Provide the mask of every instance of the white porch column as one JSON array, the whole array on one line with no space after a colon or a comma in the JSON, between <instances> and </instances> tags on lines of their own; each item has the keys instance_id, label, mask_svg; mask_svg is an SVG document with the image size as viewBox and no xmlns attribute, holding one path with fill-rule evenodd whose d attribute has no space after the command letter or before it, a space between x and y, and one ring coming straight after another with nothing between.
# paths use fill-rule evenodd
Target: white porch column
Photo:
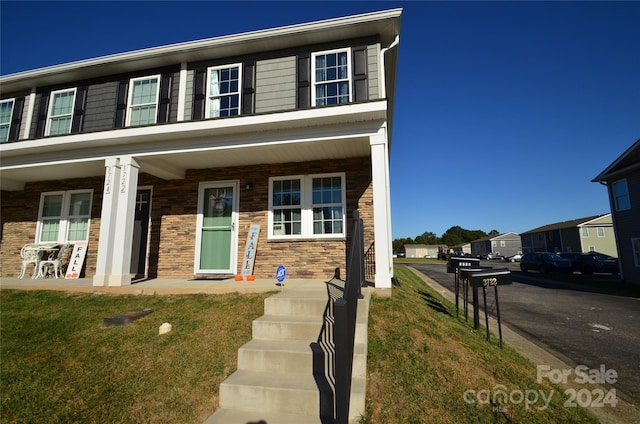
<instances>
[{"instance_id":1,"label":"white porch column","mask_svg":"<svg viewBox=\"0 0 640 424\"><path fill-rule=\"evenodd\" d=\"M118 192L118 199L112 248L113 248L111 273L108 277L108 286L114 286L130 285L131 281L130 271L134 221L135 215L135 202L136 198L139 167L138 163L132 157L129 156L120 158L120 178L119 183L116 188Z\"/></svg>"},{"instance_id":2,"label":"white porch column","mask_svg":"<svg viewBox=\"0 0 640 424\"><path fill-rule=\"evenodd\" d=\"M370 137L372 168L374 223L375 259L376 263L375 288L381 288L386 289L391 288L391 279L393 275L391 245L390 212L390 197L388 193L390 189L389 178L389 166L388 141L386 127L382 127L375 136Z\"/></svg>"},{"instance_id":3,"label":"white porch column","mask_svg":"<svg viewBox=\"0 0 640 424\"><path fill-rule=\"evenodd\" d=\"M112 248L118 199L118 193L117 186L120 179L120 171L119 160L115 158L110 158L105 161L105 176L103 192L98 250L95 276L93 278L93 286L106 286L111 269L113 250Z\"/></svg>"}]
</instances>

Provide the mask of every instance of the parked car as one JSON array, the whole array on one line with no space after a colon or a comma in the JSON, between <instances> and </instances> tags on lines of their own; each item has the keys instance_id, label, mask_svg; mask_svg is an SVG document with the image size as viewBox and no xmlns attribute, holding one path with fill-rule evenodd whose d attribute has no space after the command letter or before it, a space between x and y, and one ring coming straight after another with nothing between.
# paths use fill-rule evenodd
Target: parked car
<instances>
[{"instance_id":1,"label":"parked car","mask_svg":"<svg viewBox=\"0 0 640 424\"><path fill-rule=\"evenodd\" d=\"M619 274L619 270L618 259L614 257L596 252L591 252L587 253L560 253L559 256L571 261L573 270L583 274L590 275L594 273L606 273L614 275Z\"/></svg>"},{"instance_id":2,"label":"parked car","mask_svg":"<svg viewBox=\"0 0 640 424\"><path fill-rule=\"evenodd\" d=\"M516 254L506 257L505 256L505 261L514 262L518 262L521 260L522 256L522 254L520 253L516 253Z\"/></svg>"},{"instance_id":3,"label":"parked car","mask_svg":"<svg viewBox=\"0 0 640 424\"><path fill-rule=\"evenodd\" d=\"M572 273L573 270L571 261L561 257L557 254L548 252L537 252L533 253L527 253L523 255L520 261L520 268L522 272L526 272L530 270L536 270L542 273L558 272L567 273Z\"/></svg>"},{"instance_id":4,"label":"parked car","mask_svg":"<svg viewBox=\"0 0 640 424\"><path fill-rule=\"evenodd\" d=\"M489 252L491 253L487 253L486 258L488 260L501 260L505 257L499 253L501 252Z\"/></svg>"}]
</instances>

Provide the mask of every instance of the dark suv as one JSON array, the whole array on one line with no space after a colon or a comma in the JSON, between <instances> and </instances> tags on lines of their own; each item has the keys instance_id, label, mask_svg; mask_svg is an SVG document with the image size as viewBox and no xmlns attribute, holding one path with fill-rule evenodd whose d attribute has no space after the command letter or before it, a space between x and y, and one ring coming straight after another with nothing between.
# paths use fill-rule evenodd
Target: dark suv
<instances>
[{"instance_id":1,"label":"dark suv","mask_svg":"<svg viewBox=\"0 0 640 424\"><path fill-rule=\"evenodd\" d=\"M522 272L526 272L530 270L536 270L542 273L558 272L567 273L572 273L573 269L570 261L561 257L557 254L548 252L536 252L523 255L520 262L520 268Z\"/></svg>"},{"instance_id":2,"label":"dark suv","mask_svg":"<svg viewBox=\"0 0 640 424\"><path fill-rule=\"evenodd\" d=\"M616 258L596 252L591 252L587 253L560 253L559 256L571 261L573 270L584 274L590 275L594 273L605 273L615 275L619 274L618 260Z\"/></svg>"}]
</instances>

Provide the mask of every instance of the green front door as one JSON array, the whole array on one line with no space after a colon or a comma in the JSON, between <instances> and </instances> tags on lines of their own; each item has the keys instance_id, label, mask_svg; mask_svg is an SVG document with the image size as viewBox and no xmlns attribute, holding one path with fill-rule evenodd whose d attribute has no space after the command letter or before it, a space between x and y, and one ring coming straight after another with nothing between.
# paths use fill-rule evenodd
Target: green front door
<instances>
[{"instance_id":1,"label":"green front door","mask_svg":"<svg viewBox=\"0 0 640 424\"><path fill-rule=\"evenodd\" d=\"M198 218L199 222L198 253L196 260L196 273L235 273L237 239L236 234L237 204L236 196L238 183L232 182L224 183L201 183L199 193L199 211Z\"/></svg>"}]
</instances>

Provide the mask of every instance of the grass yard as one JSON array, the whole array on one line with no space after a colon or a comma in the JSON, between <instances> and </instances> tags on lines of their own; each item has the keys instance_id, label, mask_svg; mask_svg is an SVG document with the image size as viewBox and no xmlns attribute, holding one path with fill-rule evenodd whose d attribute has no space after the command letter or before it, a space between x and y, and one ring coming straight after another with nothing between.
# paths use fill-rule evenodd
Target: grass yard
<instances>
[{"instance_id":1,"label":"grass yard","mask_svg":"<svg viewBox=\"0 0 640 424\"><path fill-rule=\"evenodd\" d=\"M468 323L455 317L455 307L425 284L421 279L403 266L395 266L395 274L402 286L393 288L393 296L388 298L373 297L370 308L367 403L364 423L594 423L598 422L583 409L563 406L566 399L561 388L549 385L546 378L541 385L536 382L536 366L508 346L500 349L497 338L487 342L484 328L477 331ZM508 401L500 403L500 393L506 393ZM541 393L551 401L546 409ZM527 396L531 401L528 406L520 394ZM534 403L534 390L539 398Z\"/></svg>"},{"instance_id":2,"label":"grass yard","mask_svg":"<svg viewBox=\"0 0 640 424\"><path fill-rule=\"evenodd\" d=\"M0 415L2 423L201 423L217 408L219 384L236 369L238 347L251 339L251 321L263 314L263 300L268 294L241 295L119 296L65 293L50 291L17 291L3 290L0 294ZM152 308L154 312L126 326L103 327L103 318L126 310ZM172 324L173 332L159 336L158 328L164 321Z\"/></svg>"},{"instance_id":3,"label":"grass yard","mask_svg":"<svg viewBox=\"0 0 640 424\"><path fill-rule=\"evenodd\" d=\"M121 296L66 293L50 291L21 291L3 290L0 295L0 414L3 423L201 423L217 408L219 384L236 369L238 347L251 339L251 321L263 314L263 299L271 294L229 295ZM455 308L405 267L397 266L395 271L402 287L394 287L391 298L373 297L370 311L367 404L363 423L555 423L559 422L586 423L597 422L582 409L565 407L561 388L536 383L536 367L508 346L501 350L496 339L486 342L484 330L475 331L470 324L455 318ZM489 404L480 393L542 391L548 398L552 389L551 403L545 408L541 399L527 407L524 401ZM154 312L126 326L103 327L103 318L123 311L150 307ZM173 332L159 337L158 328L164 321L172 324Z\"/></svg>"}]
</instances>

